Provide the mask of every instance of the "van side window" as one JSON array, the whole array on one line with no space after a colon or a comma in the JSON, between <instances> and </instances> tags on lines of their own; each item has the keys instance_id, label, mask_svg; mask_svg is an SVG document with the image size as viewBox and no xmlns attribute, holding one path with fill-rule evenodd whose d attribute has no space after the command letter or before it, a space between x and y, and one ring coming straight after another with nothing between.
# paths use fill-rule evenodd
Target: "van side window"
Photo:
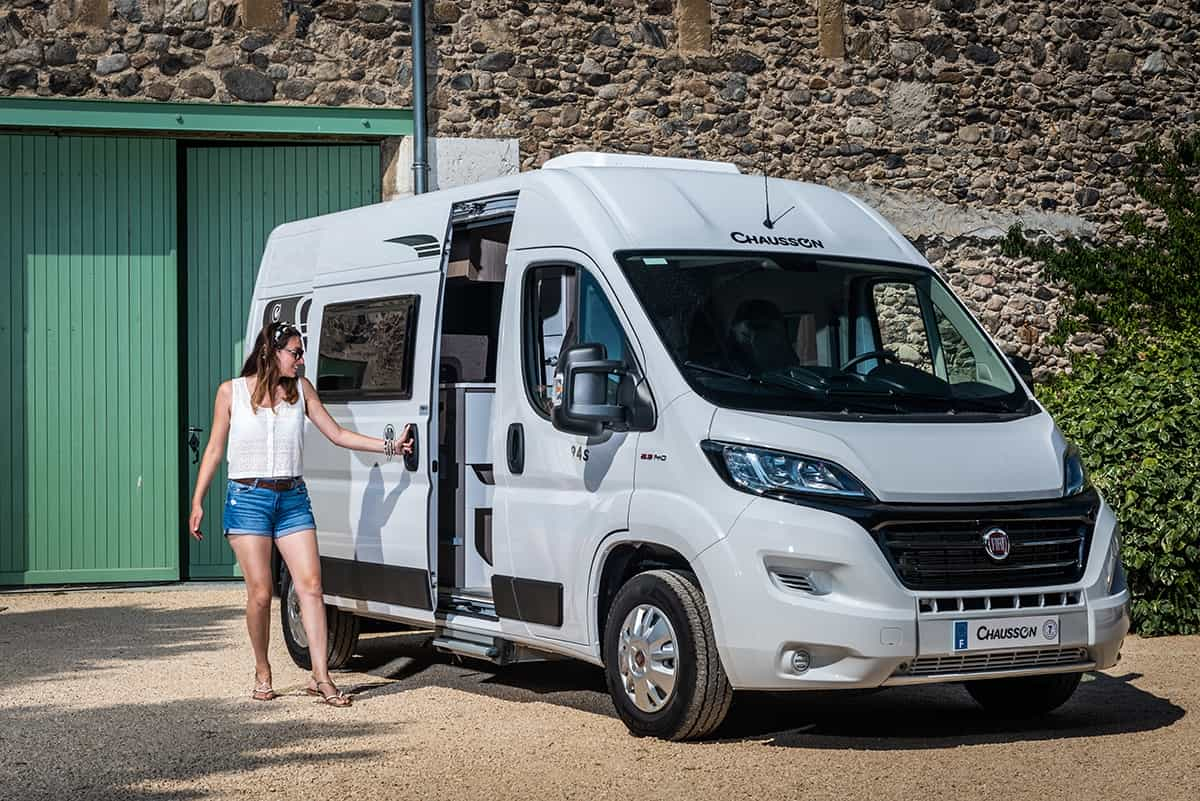
<instances>
[{"instance_id":1,"label":"van side window","mask_svg":"<svg viewBox=\"0 0 1200 801\"><path fill-rule=\"evenodd\" d=\"M878 347L895 353L903 363L930 373L934 372L930 351L930 340L915 286L907 282L882 281L872 285L872 294L879 336Z\"/></svg>"},{"instance_id":2,"label":"van side window","mask_svg":"<svg viewBox=\"0 0 1200 801\"><path fill-rule=\"evenodd\" d=\"M599 343L605 346L608 358L625 361L628 350L627 342L619 321L596 279L584 270L569 266L536 267L526 274L524 291L523 356L525 378L530 398L539 412L548 416L552 408L554 377L560 354L564 348L583 343ZM615 396L616 383L609 394Z\"/></svg>"},{"instance_id":3,"label":"van side window","mask_svg":"<svg viewBox=\"0 0 1200 801\"><path fill-rule=\"evenodd\" d=\"M584 270L579 281L580 293L579 316L579 334L574 343L599 343L605 346L608 359L624 361L626 349L625 338L618 320L596 279Z\"/></svg>"},{"instance_id":4,"label":"van side window","mask_svg":"<svg viewBox=\"0 0 1200 801\"><path fill-rule=\"evenodd\" d=\"M323 312L316 385L326 400L380 399L407 399L412 397L413 352L419 301L415 294L368 301L329 305Z\"/></svg>"}]
</instances>

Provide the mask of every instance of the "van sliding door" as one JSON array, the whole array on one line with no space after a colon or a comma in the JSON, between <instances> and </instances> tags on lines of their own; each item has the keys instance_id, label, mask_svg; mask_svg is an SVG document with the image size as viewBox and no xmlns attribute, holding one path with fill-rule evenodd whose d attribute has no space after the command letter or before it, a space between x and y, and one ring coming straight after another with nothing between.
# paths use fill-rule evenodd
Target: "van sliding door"
<instances>
[{"instance_id":1,"label":"van sliding door","mask_svg":"<svg viewBox=\"0 0 1200 801\"><path fill-rule=\"evenodd\" d=\"M413 425L417 436L416 456L387 458L381 454L352 452L332 445L310 424L305 439L305 465L318 531L324 590L340 606L424 621L433 621L434 594L428 532L436 530L435 505L431 503L436 454L432 371L442 274L437 272L321 286L319 277L310 318L312 329L307 371L330 415L345 428L375 437L400 439L406 425Z\"/></svg>"}]
</instances>

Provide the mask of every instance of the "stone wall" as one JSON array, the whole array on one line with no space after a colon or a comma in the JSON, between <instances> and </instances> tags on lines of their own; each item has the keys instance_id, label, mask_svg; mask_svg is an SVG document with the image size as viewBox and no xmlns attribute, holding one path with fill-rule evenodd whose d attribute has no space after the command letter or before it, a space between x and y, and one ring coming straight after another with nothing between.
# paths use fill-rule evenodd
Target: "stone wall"
<instances>
[{"instance_id":1,"label":"stone wall","mask_svg":"<svg viewBox=\"0 0 1200 801\"><path fill-rule=\"evenodd\" d=\"M440 137L519 138L524 169L561 152L589 148L730 160L749 170L837 185L874 201L938 266L1009 349L1029 357L1044 370L1065 366L1065 354L1045 343L1060 311L1059 288L1045 285L1034 266L999 258L994 239L1014 220L1051 233L1104 234L1137 204L1125 176L1137 143L1163 132L1197 125L1199 6L1190 0L1162 0L1158 3L1002 0L757 0L568 0L561 2L430 0L428 32L432 130ZM0 94L351 105L411 105L409 3L326 0L8 0L0 3ZM1099 344L1080 338L1073 347L1095 349Z\"/></svg>"},{"instance_id":2,"label":"stone wall","mask_svg":"<svg viewBox=\"0 0 1200 801\"><path fill-rule=\"evenodd\" d=\"M321 2L317 0L10 0L0 3L0 94L31 93L47 96L262 103L273 102L324 105L411 105L410 9L407 3Z\"/></svg>"}]
</instances>

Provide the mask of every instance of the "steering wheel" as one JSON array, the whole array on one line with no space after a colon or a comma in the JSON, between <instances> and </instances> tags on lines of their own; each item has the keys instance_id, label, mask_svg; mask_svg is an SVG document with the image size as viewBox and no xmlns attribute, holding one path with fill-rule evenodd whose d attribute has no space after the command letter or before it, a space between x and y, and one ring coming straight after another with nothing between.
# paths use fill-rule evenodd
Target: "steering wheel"
<instances>
[{"instance_id":1,"label":"steering wheel","mask_svg":"<svg viewBox=\"0 0 1200 801\"><path fill-rule=\"evenodd\" d=\"M890 351L881 349L864 353L854 357L848 361L840 368L842 372L846 372L852 367L862 362L872 359L877 359L895 362L899 364L903 364L902 360L895 354Z\"/></svg>"}]
</instances>

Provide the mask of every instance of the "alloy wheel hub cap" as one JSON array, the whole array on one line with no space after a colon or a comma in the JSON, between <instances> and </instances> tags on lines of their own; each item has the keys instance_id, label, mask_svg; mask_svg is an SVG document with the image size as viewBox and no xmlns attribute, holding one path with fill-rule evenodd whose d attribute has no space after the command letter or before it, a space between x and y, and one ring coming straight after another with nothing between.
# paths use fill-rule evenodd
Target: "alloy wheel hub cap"
<instances>
[{"instance_id":1,"label":"alloy wheel hub cap","mask_svg":"<svg viewBox=\"0 0 1200 801\"><path fill-rule=\"evenodd\" d=\"M678 665L676 635L669 619L659 608L650 604L643 604L630 611L621 626L619 643L618 664L624 689L627 696L639 710L649 713L658 712L670 701L675 687Z\"/></svg>"}]
</instances>

